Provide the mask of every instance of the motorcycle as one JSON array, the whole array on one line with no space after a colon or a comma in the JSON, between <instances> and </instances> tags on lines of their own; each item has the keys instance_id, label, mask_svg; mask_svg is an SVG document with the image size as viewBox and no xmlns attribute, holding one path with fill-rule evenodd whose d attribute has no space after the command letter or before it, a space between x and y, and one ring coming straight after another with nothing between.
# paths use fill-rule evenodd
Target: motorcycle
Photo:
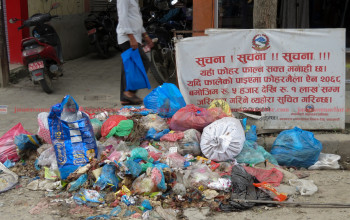
<instances>
[{"instance_id":1,"label":"motorcycle","mask_svg":"<svg viewBox=\"0 0 350 220\"><path fill-rule=\"evenodd\" d=\"M150 50L151 62L156 71L152 71L154 77L159 84L166 82L176 83L176 73L175 50L175 43L178 38L177 36L175 37L174 31L184 30L188 31L192 29L192 24L188 18L187 13L188 8L183 5L175 7L173 5L179 5L181 2L174 0L170 3L165 0L155 0L153 3L155 7L149 7L142 9L144 16L143 15L145 29L154 42L154 47Z\"/></svg>"},{"instance_id":2,"label":"motorcycle","mask_svg":"<svg viewBox=\"0 0 350 220\"><path fill-rule=\"evenodd\" d=\"M112 9L111 4L112 0L108 0L108 2L106 10L97 14L89 14L87 19L84 21L85 27L88 33L89 40L91 45L95 45L98 52L101 57L106 58L110 57L109 48L112 46L118 49L118 44L116 30L116 26L117 22L112 19L111 13Z\"/></svg>"},{"instance_id":3,"label":"motorcycle","mask_svg":"<svg viewBox=\"0 0 350 220\"><path fill-rule=\"evenodd\" d=\"M19 30L26 28L34 27L32 31L32 37L26 38L21 41L22 60L24 64L28 69L32 80L34 84L40 84L43 90L48 94L53 92L54 88L52 82L52 80L57 78L63 75L62 65L63 63L62 52L60 40L58 34L52 26L45 23L59 16L53 16L49 13L54 9L58 8L60 4L55 2L51 7L49 12L44 14L40 13L35 14L26 20L13 18L8 21L11 23L15 23L19 21L23 21L23 24L17 29Z\"/></svg>"}]
</instances>

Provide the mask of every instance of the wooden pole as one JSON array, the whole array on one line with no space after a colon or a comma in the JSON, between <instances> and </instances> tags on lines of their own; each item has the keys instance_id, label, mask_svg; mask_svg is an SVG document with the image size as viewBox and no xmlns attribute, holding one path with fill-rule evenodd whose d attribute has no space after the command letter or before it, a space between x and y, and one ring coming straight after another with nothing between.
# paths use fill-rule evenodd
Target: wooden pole
<instances>
[{"instance_id":1,"label":"wooden pole","mask_svg":"<svg viewBox=\"0 0 350 220\"><path fill-rule=\"evenodd\" d=\"M0 0L0 61L1 69L0 67L1 82L0 80L1 87L5 87L8 85L9 81L9 65L8 61L7 44L5 28L4 12L3 9L4 9L3 4L3 0Z\"/></svg>"},{"instance_id":2,"label":"wooden pole","mask_svg":"<svg viewBox=\"0 0 350 220\"><path fill-rule=\"evenodd\" d=\"M232 201L240 203L249 203L268 204L274 204L283 206L284 205L294 206L299 207L303 206L304 207L308 206L309 207L315 207L334 208L350 208L350 204L338 203L311 203L293 202L281 202L275 201L257 200L252 200L236 199L232 199Z\"/></svg>"}]
</instances>

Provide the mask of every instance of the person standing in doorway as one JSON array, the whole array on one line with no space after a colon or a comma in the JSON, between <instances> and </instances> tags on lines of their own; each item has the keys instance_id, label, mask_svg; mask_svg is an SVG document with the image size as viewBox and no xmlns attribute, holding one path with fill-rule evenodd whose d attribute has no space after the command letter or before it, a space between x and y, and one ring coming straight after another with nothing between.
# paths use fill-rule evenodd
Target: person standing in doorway
<instances>
[{"instance_id":1,"label":"person standing in doorway","mask_svg":"<svg viewBox=\"0 0 350 220\"><path fill-rule=\"evenodd\" d=\"M141 46L143 38L150 48L154 47L151 39L146 32L145 28L143 26L143 22L138 0L117 0L118 23L117 28L118 41L120 49L124 52L130 48L137 49L139 50L146 72L149 67L149 61L147 56L143 50L142 46ZM142 99L136 96L136 91L125 91L126 87L126 80L125 75L124 66L122 63L121 75L120 96L120 100L122 105L137 105L142 103Z\"/></svg>"}]
</instances>

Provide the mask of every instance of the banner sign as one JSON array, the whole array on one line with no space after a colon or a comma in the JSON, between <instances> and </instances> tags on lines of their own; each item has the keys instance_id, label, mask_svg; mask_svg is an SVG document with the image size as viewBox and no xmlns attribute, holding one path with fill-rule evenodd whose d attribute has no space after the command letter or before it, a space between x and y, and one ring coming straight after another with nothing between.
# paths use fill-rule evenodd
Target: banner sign
<instances>
[{"instance_id":1,"label":"banner sign","mask_svg":"<svg viewBox=\"0 0 350 220\"><path fill-rule=\"evenodd\" d=\"M215 29L207 31L209 36L186 38L176 44L176 61L179 86L187 104L194 104L200 107L207 107L214 99L223 99L229 104L234 112L245 112L260 115L259 119L263 121L263 129L287 129L297 126L303 129L344 129L345 125L345 29L282 29L226 30Z\"/></svg>"}]
</instances>

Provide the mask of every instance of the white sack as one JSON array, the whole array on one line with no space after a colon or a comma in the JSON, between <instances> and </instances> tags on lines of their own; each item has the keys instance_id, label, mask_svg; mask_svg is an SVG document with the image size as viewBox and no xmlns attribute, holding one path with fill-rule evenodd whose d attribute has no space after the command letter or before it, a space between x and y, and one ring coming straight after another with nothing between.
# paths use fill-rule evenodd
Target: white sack
<instances>
[{"instance_id":1,"label":"white sack","mask_svg":"<svg viewBox=\"0 0 350 220\"><path fill-rule=\"evenodd\" d=\"M235 160L234 158L241 152L245 139L245 134L242 126L239 120L235 118L231 117L226 117L212 123L206 127L204 129L201 137L201 141L200 145L202 153L208 158L215 161L219 161Z\"/></svg>"}]
</instances>

